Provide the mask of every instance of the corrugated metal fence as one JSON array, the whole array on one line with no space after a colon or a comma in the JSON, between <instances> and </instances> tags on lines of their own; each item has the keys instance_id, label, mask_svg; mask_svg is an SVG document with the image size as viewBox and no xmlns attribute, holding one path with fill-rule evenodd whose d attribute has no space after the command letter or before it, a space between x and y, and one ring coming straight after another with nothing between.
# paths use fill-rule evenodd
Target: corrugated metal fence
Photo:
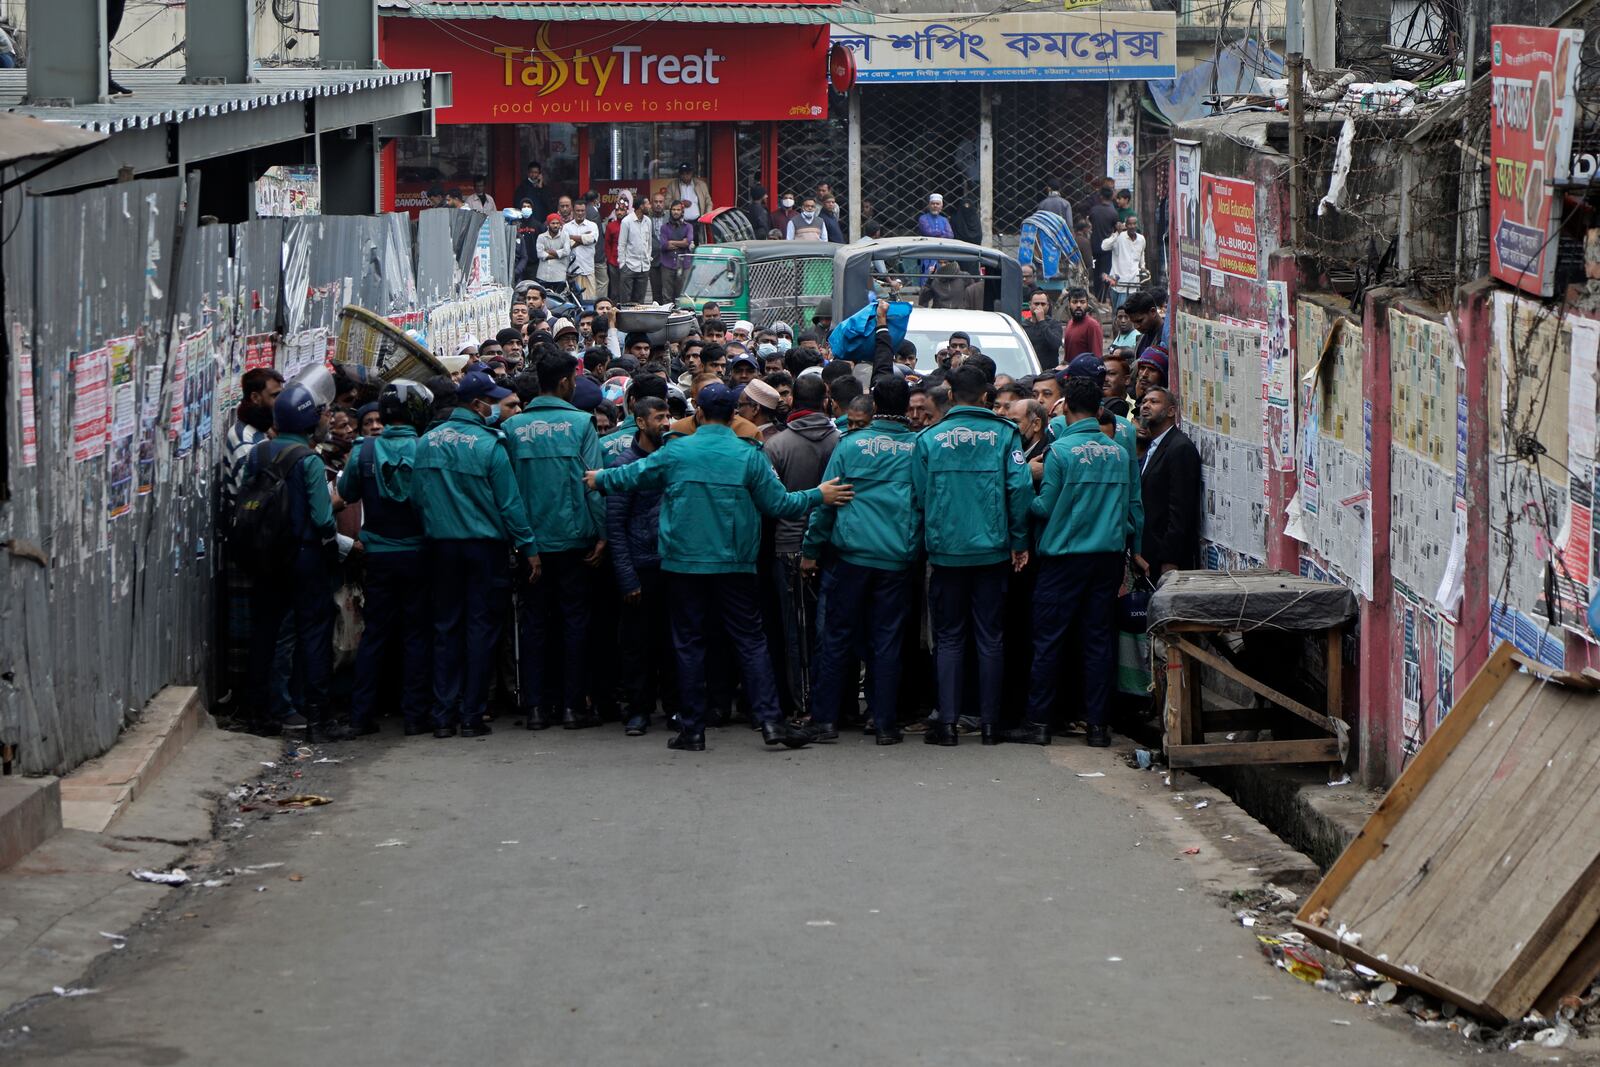
<instances>
[{"instance_id":1,"label":"corrugated metal fence","mask_svg":"<svg viewBox=\"0 0 1600 1067\"><path fill-rule=\"evenodd\" d=\"M196 226L179 178L123 183L68 196L9 198L0 216L5 294L7 495L0 503L0 573L0 742L14 745L20 773L61 773L108 748L132 715L166 684L210 685L221 568L215 542L219 465L243 370L268 359L281 365L294 337L335 327L339 308L351 302L418 323L432 307L462 298L478 240L475 214L426 212L416 242L406 215L263 219L236 226ZM509 239L498 219L490 219L492 275L478 284L508 284ZM429 263L420 286L414 262Z\"/></svg>"}]
</instances>

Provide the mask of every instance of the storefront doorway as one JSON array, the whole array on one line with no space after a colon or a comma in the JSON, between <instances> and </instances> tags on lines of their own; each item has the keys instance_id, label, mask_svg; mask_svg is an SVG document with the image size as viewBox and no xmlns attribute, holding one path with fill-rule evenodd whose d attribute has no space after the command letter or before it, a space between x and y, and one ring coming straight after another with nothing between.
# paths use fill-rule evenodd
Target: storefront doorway
<instances>
[{"instance_id":1,"label":"storefront doorway","mask_svg":"<svg viewBox=\"0 0 1600 1067\"><path fill-rule=\"evenodd\" d=\"M588 184L600 193L603 211L609 211L618 196L625 192L631 197L652 196L657 192L670 192L681 164L688 163L697 175L706 176L709 163L709 132L706 124L604 123L587 126L589 170Z\"/></svg>"}]
</instances>

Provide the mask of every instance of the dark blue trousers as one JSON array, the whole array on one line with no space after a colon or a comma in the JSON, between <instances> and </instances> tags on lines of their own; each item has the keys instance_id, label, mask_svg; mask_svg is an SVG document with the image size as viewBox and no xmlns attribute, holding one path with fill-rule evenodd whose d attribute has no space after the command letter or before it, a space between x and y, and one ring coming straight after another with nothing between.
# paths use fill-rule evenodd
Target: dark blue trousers
<instances>
[{"instance_id":1,"label":"dark blue trousers","mask_svg":"<svg viewBox=\"0 0 1600 1067\"><path fill-rule=\"evenodd\" d=\"M855 679L853 672L859 647L865 654L869 678L868 709L880 734L894 731L897 721L902 642L910 598L911 570L890 571L835 561L824 572L820 591L826 617L818 641L815 681L811 693L811 718L816 723L835 724L844 692L854 693Z\"/></svg>"},{"instance_id":2,"label":"dark blue trousers","mask_svg":"<svg viewBox=\"0 0 1600 1067\"><path fill-rule=\"evenodd\" d=\"M665 572L672 636L677 663L681 697L680 724L685 731L703 731L706 709L706 666L708 638L720 637L719 617L725 622L727 639L734 657L740 665L752 714L758 722L777 722L781 717L772 665L760 617L756 575L747 573L689 574Z\"/></svg>"},{"instance_id":3,"label":"dark blue trousers","mask_svg":"<svg viewBox=\"0 0 1600 1067\"><path fill-rule=\"evenodd\" d=\"M366 553L364 564L364 628L355 660L351 718L352 726L362 726L373 720L382 680L397 645L401 656L401 709L406 727L419 728L428 720L430 710L432 629L430 625L429 600L422 550Z\"/></svg>"},{"instance_id":4,"label":"dark blue trousers","mask_svg":"<svg viewBox=\"0 0 1600 1067\"><path fill-rule=\"evenodd\" d=\"M520 704L524 713L541 709L550 697L560 696L560 707L582 712L584 708L586 645L590 624L591 569L583 564L583 551L541 552L542 573L539 581L522 589L519 599L519 674ZM560 655L548 656L551 643L559 643Z\"/></svg>"},{"instance_id":5,"label":"dark blue trousers","mask_svg":"<svg viewBox=\"0 0 1600 1067\"><path fill-rule=\"evenodd\" d=\"M1083 720L1092 725L1106 725L1116 638L1114 611L1117 591L1124 573L1121 553L1110 552L1045 557L1040 561L1033 596L1033 660L1027 718L1034 724L1049 724L1055 709L1063 649L1068 629L1076 622L1081 642L1083 689Z\"/></svg>"},{"instance_id":6,"label":"dark blue trousers","mask_svg":"<svg viewBox=\"0 0 1600 1067\"><path fill-rule=\"evenodd\" d=\"M628 716L652 717L659 701L666 710L675 709L679 700L673 689L676 673L672 655L667 646L671 638L662 632L661 622L669 617L674 607L667 597L664 575L657 565L636 568L641 592L640 602L635 605L624 604L620 609L619 628L620 646L629 658L623 679Z\"/></svg>"},{"instance_id":7,"label":"dark blue trousers","mask_svg":"<svg viewBox=\"0 0 1600 1067\"><path fill-rule=\"evenodd\" d=\"M933 566L929 594L934 637L940 720L946 724L954 724L961 713L972 714L971 710L962 708L966 671L966 655L970 636L977 667L978 709L983 725L998 725L1004 669L1003 633L1005 596L1011 564L1007 561L987 566L963 567Z\"/></svg>"},{"instance_id":8,"label":"dark blue trousers","mask_svg":"<svg viewBox=\"0 0 1600 1067\"><path fill-rule=\"evenodd\" d=\"M507 545L495 539L436 540L430 544L432 575L434 642L433 683L433 717L435 726L481 725L487 704L487 695L510 577L505 564Z\"/></svg>"},{"instance_id":9,"label":"dark blue trousers","mask_svg":"<svg viewBox=\"0 0 1600 1067\"><path fill-rule=\"evenodd\" d=\"M257 675L254 690L263 701L285 680L272 677L275 666L280 661L275 653L286 620L293 638L293 651L289 667L291 675L287 689L302 702L300 713L311 723L321 722L326 716L332 667L332 640L336 609L327 552L320 544L301 545L287 571L271 580L258 580L254 592L252 665Z\"/></svg>"}]
</instances>

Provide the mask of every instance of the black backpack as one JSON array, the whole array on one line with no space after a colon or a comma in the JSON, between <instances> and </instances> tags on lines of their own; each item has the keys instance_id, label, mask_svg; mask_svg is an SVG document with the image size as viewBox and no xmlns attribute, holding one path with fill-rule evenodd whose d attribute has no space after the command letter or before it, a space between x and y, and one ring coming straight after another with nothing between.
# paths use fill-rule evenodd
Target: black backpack
<instances>
[{"instance_id":1,"label":"black backpack","mask_svg":"<svg viewBox=\"0 0 1600 1067\"><path fill-rule=\"evenodd\" d=\"M271 461L260 466L248 477L241 489L234 515L230 542L246 568L255 569L284 564L293 555L299 540L294 529L292 491L288 481L291 473L303 458L312 453L305 445L295 444L279 452Z\"/></svg>"}]
</instances>

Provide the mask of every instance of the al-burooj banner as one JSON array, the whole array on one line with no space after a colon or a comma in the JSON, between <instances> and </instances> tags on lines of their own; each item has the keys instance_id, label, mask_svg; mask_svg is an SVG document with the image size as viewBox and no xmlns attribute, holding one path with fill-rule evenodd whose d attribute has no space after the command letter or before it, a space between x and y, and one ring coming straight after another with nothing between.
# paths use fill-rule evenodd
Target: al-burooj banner
<instances>
[{"instance_id":1,"label":"al-burooj banner","mask_svg":"<svg viewBox=\"0 0 1600 1067\"><path fill-rule=\"evenodd\" d=\"M1574 89L1584 31L1498 24L1491 28L1492 88L1491 156L1492 162L1490 241L1491 275L1537 296L1552 296L1556 255L1555 238L1560 222L1551 183L1567 179L1576 109Z\"/></svg>"}]
</instances>

